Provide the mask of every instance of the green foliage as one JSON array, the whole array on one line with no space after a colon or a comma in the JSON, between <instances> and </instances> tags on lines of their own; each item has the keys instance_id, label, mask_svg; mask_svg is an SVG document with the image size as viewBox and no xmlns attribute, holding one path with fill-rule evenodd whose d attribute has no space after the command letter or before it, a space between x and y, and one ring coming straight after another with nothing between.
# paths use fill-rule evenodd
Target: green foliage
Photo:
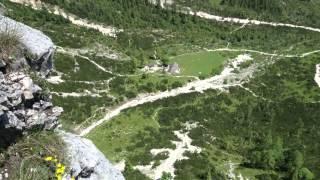
<instances>
[{"instance_id":1,"label":"green foliage","mask_svg":"<svg viewBox=\"0 0 320 180\"><path fill-rule=\"evenodd\" d=\"M192 180L196 179L211 180L222 180L227 179L226 175L223 174L217 171L213 165L209 162L207 157L204 154L200 153L202 154L189 154L190 159L186 160L182 160L175 163L175 168L177 169L175 172L176 176L175 179L180 180Z\"/></svg>"},{"instance_id":2,"label":"green foliage","mask_svg":"<svg viewBox=\"0 0 320 180\"><path fill-rule=\"evenodd\" d=\"M250 152L249 153L248 158L249 156L249 161L248 165L254 167L256 167L266 169L278 169L281 164L282 166L282 164L284 160L284 154L283 143L282 139L278 137L273 143L273 140L271 134L269 134L261 140L259 141L262 143L257 144L255 148Z\"/></svg>"},{"instance_id":3,"label":"green foliage","mask_svg":"<svg viewBox=\"0 0 320 180\"><path fill-rule=\"evenodd\" d=\"M319 22L316 20L319 19L320 15L318 10L320 6L320 1L302 0L204 0L200 1L186 0L175 0L176 3L191 7L197 10L203 10L211 12L217 15L217 14L230 17L230 16L237 17L262 20L282 22L319 27Z\"/></svg>"},{"instance_id":4,"label":"green foliage","mask_svg":"<svg viewBox=\"0 0 320 180\"><path fill-rule=\"evenodd\" d=\"M36 132L31 135L29 135L21 139L7 150L5 155L7 158L2 168L8 169L10 178L14 179L35 180L41 180L45 177L48 179L55 179L55 171L53 171L51 166L46 162L45 163L44 157L49 156L53 156L58 158L61 163L67 164L67 159L65 159L65 146L61 139L55 133L51 132Z\"/></svg>"},{"instance_id":5,"label":"green foliage","mask_svg":"<svg viewBox=\"0 0 320 180\"><path fill-rule=\"evenodd\" d=\"M202 94L193 93L146 104L135 108L139 112L129 111L93 131L89 136L106 155L114 161L125 159L134 165L147 164L154 159L158 160L165 157L153 157L149 150L156 148L175 148L171 141L176 139L172 131L182 129L185 122L198 122L199 126L191 130L189 135L193 140L193 144L202 148L207 154L187 154L189 159L175 163L177 179L226 179L220 172L223 168L216 169L216 161L223 163L232 158L240 163L240 173L249 168L253 173L247 176L262 179L276 179L281 177L307 179L313 179L311 170L316 178L320 175L318 150L320 145L313 139L319 139L319 102L320 98L319 89L314 82L314 67L320 56L306 58L291 58L281 59L261 71L245 86L254 92L257 97L240 87L229 88L229 92L208 91ZM154 51L159 52L158 56L166 64L166 58L189 52L199 52L203 47L210 48L224 47L228 42L231 48L241 48L261 50L271 52L295 54L315 49L320 40L318 33L295 29L261 26L250 26L234 31L239 26L214 22L177 13L175 7L171 10L164 10L145 1L135 1L71 0L47 0L46 2L59 5L80 17L126 29L115 39L105 37L95 31L77 27L62 18L43 11L34 11L26 7L5 2L11 10L8 15L43 31L51 37L57 45L75 48L89 47L96 42L115 49L131 57L132 61L113 61L106 58L101 58L94 56L89 57L107 69L117 73L130 74L135 73L138 67L142 67L152 59L156 59ZM110 106L136 96L139 92L151 92L179 87L189 79L179 80L171 77L144 74L139 76L117 77L110 82L110 93L118 98L114 102L105 95L101 98L54 98L57 104L64 106L67 113L61 118L68 124L76 125L86 120L99 107ZM218 2L214 0L209 1L194 1L198 9L207 9L230 16L257 18L311 24L315 27L318 23L318 2L313 2L312 7L305 1L289 0L288 7L280 12L277 7L283 2L270 0L248 1L243 0ZM50 86L54 90L73 92L90 89L90 85L81 84L75 81L93 80L101 82L115 76L99 71L84 58L57 55L57 69L66 74L63 78L69 82ZM189 65L194 72L207 67L207 74L218 72L221 66L208 66L208 60L199 68L198 61ZM124 175L133 179L146 179L143 175L128 165ZM73 72L75 59L81 66L79 72ZM97 85L91 87L105 91L106 85ZM243 64L244 69L249 64ZM211 137L217 138L214 142ZM233 156L242 157L237 159Z\"/></svg>"},{"instance_id":6,"label":"green foliage","mask_svg":"<svg viewBox=\"0 0 320 180\"><path fill-rule=\"evenodd\" d=\"M193 161L184 160L176 164L176 175L182 179L204 179L208 176L213 176L215 172L208 173L208 169L213 168L231 158L235 161L240 162L239 173L248 169L252 170L246 176L250 177L263 178L263 174L269 174L264 178L279 179L285 177L299 176L300 169L306 168L317 176L319 171L317 165L319 158L317 150L320 144L312 140L320 136L317 132L319 113L319 103L311 103L319 100L319 89L313 81L314 71L309 72L317 62L317 57L312 57L295 59L289 58L279 60L265 69L245 85L258 95L257 97L240 87L229 88L229 93L212 90L203 94L193 93L165 99L136 107L146 112L145 120L139 123L145 123L149 119L154 118L153 114L157 111L156 120L162 129L162 133L156 133L145 129L140 135L129 135L136 140L130 142L129 152L134 151L135 156L125 155L132 164L147 164L155 158L149 155L151 149L168 147L167 140L175 140L174 135L166 136L175 130L182 129L185 122L190 121L199 123L198 127L191 130L189 136L193 141L193 145L201 147L211 155L200 158L195 158L196 154L187 154ZM218 163L208 167L203 167L207 160ZM301 85L292 88L286 85L284 81ZM106 131L116 130L120 126L114 125L110 129L105 127ZM300 176L312 176L304 169ZM101 139L101 135L96 137L94 141ZM301 90L304 93L293 93ZM238 155L242 158L233 158ZM217 137L213 142L212 137ZM219 172L224 170L220 167ZM302 153L305 157L301 159ZM298 150L300 153L293 153Z\"/></svg>"},{"instance_id":7,"label":"green foliage","mask_svg":"<svg viewBox=\"0 0 320 180\"><path fill-rule=\"evenodd\" d=\"M163 172L161 177L160 180L173 180L173 178L171 174L169 173Z\"/></svg>"},{"instance_id":8,"label":"green foliage","mask_svg":"<svg viewBox=\"0 0 320 180\"><path fill-rule=\"evenodd\" d=\"M222 0L221 3L221 5L225 5L234 7L238 7L252 9L256 11L267 10L277 14L280 13L281 9L280 7L281 5L281 1L277 0L253 0L255 1L249 0Z\"/></svg>"},{"instance_id":9,"label":"green foliage","mask_svg":"<svg viewBox=\"0 0 320 180\"><path fill-rule=\"evenodd\" d=\"M301 168L299 171L298 175L298 179L307 180L312 180L314 179L314 175L309 169L305 168Z\"/></svg>"},{"instance_id":10,"label":"green foliage","mask_svg":"<svg viewBox=\"0 0 320 180\"><path fill-rule=\"evenodd\" d=\"M66 129L72 130L72 128L86 121L90 120L90 116L91 117L99 118L101 115L98 113L104 113L104 111L100 112L96 110L99 108L104 107L111 106L113 103L112 99L107 97L97 97L85 96L80 98L76 97L64 97L56 96L57 95L53 96L53 103L58 106L60 106L64 108L64 112L61 116L60 118L62 123Z\"/></svg>"},{"instance_id":11,"label":"green foliage","mask_svg":"<svg viewBox=\"0 0 320 180\"><path fill-rule=\"evenodd\" d=\"M123 173L124 177L129 180L150 180L150 178L149 178L144 175L138 170L133 169L132 165L131 164L126 162L125 169Z\"/></svg>"}]
</instances>

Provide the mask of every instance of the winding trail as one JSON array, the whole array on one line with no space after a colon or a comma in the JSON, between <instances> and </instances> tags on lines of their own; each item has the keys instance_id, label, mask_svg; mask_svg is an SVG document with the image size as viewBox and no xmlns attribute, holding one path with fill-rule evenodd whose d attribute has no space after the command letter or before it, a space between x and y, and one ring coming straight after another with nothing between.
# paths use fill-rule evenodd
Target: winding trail
<instances>
[{"instance_id":1,"label":"winding trail","mask_svg":"<svg viewBox=\"0 0 320 180\"><path fill-rule=\"evenodd\" d=\"M94 61L89 58L89 57L81 55L82 54L75 53L75 52L68 49L65 49L62 47L57 46L57 52L68 55L73 56L73 57L77 56L81 58L85 59L104 72L108 73L115 76L123 76L125 75L117 74L115 73L109 70L108 70Z\"/></svg>"},{"instance_id":2,"label":"winding trail","mask_svg":"<svg viewBox=\"0 0 320 180\"><path fill-rule=\"evenodd\" d=\"M111 26L107 26L100 24L90 22L87 20L79 18L72 14L68 13L61 8L57 6L49 5L38 0L8 0L15 3L30 5L33 9L40 10L43 6L47 8L49 13L59 15L67 19L74 24L77 25L100 31L102 34L113 37L116 37L116 32L124 31ZM244 25L242 28L246 25L263 25L277 27L284 27L291 28L302 29L315 32L320 32L320 28L297 25L287 23L271 22L257 20L253 20L231 17L226 17L210 14L206 12L202 11L194 11L189 7L183 7L184 10L181 10L180 13L190 15L197 16L201 18L215 21L219 22L223 22L234 23ZM169 6L173 3L170 1L164 4L161 0L161 7L164 9L169 9ZM148 1L154 5L158 2L154 0Z\"/></svg>"},{"instance_id":3,"label":"winding trail","mask_svg":"<svg viewBox=\"0 0 320 180\"><path fill-rule=\"evenodd\" d=\"M317 64L316 67L316 72L314 78L315 81L320 88L320 64Z\"/></svg>"},{"instance_id":4,"label":"winding trail","mask_svg":"<svg viewBox=\"0 0 320 180\"><path fill-rule=\"evenodd\" d=\"M116 116L123 110L140 105L151 102L166 98L194 92L199 92L201 93L209 89L220 89L222 90L231 87L237 86L241 86L245 80L252 76L254 69L249 70L242 72L238 74L234 74L232 70L238 69L238 65L245 61L253 59L249 55L245 54L244 55L240 55L223 70L220 75L217 75L207 79L202 80L198 80L187 83L185 86L167 91L155 93L137 95L139 96L111 110L101 119L93 123L89 126L79 132L80 136L85 136L98 126ZM316 53L320 53L320 50L317 50L296 55L291 55L289 54L285 55L270 53L263 52L254 50L244 49L238 49L221 48L217 49L211 49L213 50L205 49L211 51L219 51L246 52L257 53L263 55L274 57L274 56L287 58L298 57L304 57L312 55ZM224 83L225 80L229 80L227 84Z\"/></svg>"},{"instance_id":5,"label":"winding trail","mask_svg":"<svg viewBox=\"0 0 320 180\"><path fill-rule=\"evenodd\" d=\"M264 25L276 27L284 27L302 29L310 31L319 32L320 32L320 28L311 27L284 23L271 22L255 20L244 19L231 17L226 17L214 15L201 11L196 12L191 10L190 8L185 8L189 10L184 10L180 12L182 13L191 15L195 15L201 18L212 20L220 22L226 22L239 24L246 25Z\"/></svg>"},{"instance_id":6,"label":"winding trail","mask_svg":"<svg viewBox=\"0 0 320 180\"><path fill-rule=\"evenodd\" d=\"M202 11L195 11L193 10L189 7L182 7L183 10L178 11L184 14L195 16L197 16L201 18L215 21L220 22L226 22L240 24L244 25L244 26L239 27L242 28L246 25L264 25L276 27L284 27L302 29L310 31L319 32L320 32L320 28L311 27L286 23L271 22L256 20L252 20L240 18L231 17L227 17L215 15ZM171 7L169 6L173 4L171 1L169 3L164 0L160 0L161 8L165 9L169 9ZM152 0L148 1L155 5L159 2L158 1Z\"/></svg>"},{"instance_id":7,"label":"winding trail","mask_svg":"<svg viewBox=\"0 0 320 180\"><path fill-rule=\"evenodd\" d=\"M194 81L189 83L183 87L163 92L150 94L146 95L142 95L116 108L109 113L102 119L89 126L89 127L80 132L80 135L83 136L89 133L93 129L99 125L115 116L125 109L164 98L175 96L186 93L197 92L201 92L208 89L222 89L227 87L239 85L240 83L227 84L223 84L221 81L228 77L230 75L232 70L230 68L226 68L220 75L207 79ZM82 26L100 31L102 34L110 36L115 37L117 32L122 31L113 27L109 27L99 24L92 23L86 20L78 18L76 16L66 12L62 9L57 6L51 6L36 0L9 0L9 1L21 4L26 4L37 10L42 8L43 6L54 10L49 10L49 12L54 14L59 15L69 20L76 25ZM194 15L205 19L212 20L220 22L226 22L239 24L246 25L264 25L276 27L284 27L291 28L302 29L315 32L320 32L320 28L310 27L306 26L283 23L271 22L255 20L244 19L231 17L226 17L214 15L201 11L196 12L186 6L183 10L179 12L190 15ZM242 49L238 49L220 48L222 49L206 50L211 51L221 51L244 52L258 53L259 54L269 56L275 56L291 58L292 57L305 57L320 52L320 50L317 50L301 54L302 55L286 55L262 52L254 50ZM93 63L100 69L107 72L112 73L94 62ZM163 5L162 8L168 8ZM155 0L150 2L156 2Z\"/></svg>"},{"instance_id":8,"label":"winding trail","mask_svg":"<svg viewBox=\"0 0 320 180\"><path fill-rule=\"evenodd\" d=\"M70 13L68 13L60 7L51 5L44 3L39 0L9 0L9 1L20 4L28 5L32 8L36 10L39 10L45 7L49 13L61 16L66 19L70 21L72 24L84 27L91 29L94 29L100 32L104 35L112 37L116 37L117 33L122 31L123 30L110 26L106 26L102 24L92 23L85 19L82 19Z\"/></svg>"},{"instance_id":9,"label":"winding trail","mask_svg":"<svg viewBox=\"0 0 320 180\"><path fill-rule=\"evenodd\" d=\"M201 93L209 89L220 89L222 90L229 87L238 86L243 83L242 81L252 75L253 71L246 71L241 74L234 74L233 71L238 68L238 65L248 60L253 59L249 55L245 54L246 55L240 55L233 61L222 71L220 75L217 75L207 79L194 81L191 82L182 87L181 87L167 91L155 93L145 94L139 95L138 97L131 100L117 107L110 111L101 119L95 122L88 127L80 131L80 136L85 136L98 126L116 116L123 110L143 104L156 101L165 98L177 96L183 94L195 92L199 92ZM226 79L234 81L227 84L223 83Z\"/></svg>"},{"instance_id":10,"label":"winding trail","mask_svg":"<svg viewBox=\"0 0 320 180\"><path fill-rule=\"evenodd\" d=\"M50 92L50 94L52 94L62 97L81 97L85 96L96 97L103 97L99 94L93 93L87 90L88 91L83 92L79 93L81 92L69 92L71 93L67 92L69 93L65 92Z\"/></svg>"},{"instance_id":11,"label":"winding trail","mask_svg":"<svg viewBox=\"0 0 320 180\"><path fill-rule=\"evenodd\" d=\"M295 54L297 55L289 54L280 54L264 52L256 50L246 49L236 49L226 48L210 49L204 48L204 50L211 52L239 52L250 53L254 53L267 56L273 56L287 58L294 58L294 57L298 58L302 58L313 54L320 53L320 50L315 50L301 54Z\"/></svg>"}]
</instances>

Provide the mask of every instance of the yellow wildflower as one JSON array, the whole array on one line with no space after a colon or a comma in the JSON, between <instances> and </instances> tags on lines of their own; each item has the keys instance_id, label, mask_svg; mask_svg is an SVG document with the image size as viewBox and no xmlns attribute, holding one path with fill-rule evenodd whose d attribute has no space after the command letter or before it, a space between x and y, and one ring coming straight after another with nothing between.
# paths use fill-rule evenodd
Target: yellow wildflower
<instances>
[{"instance_id":1,"label":"yellow wildflower","mask_svg":"<svg viewBox=\"0 0 320 180\"><path fill-rule=\"evenodd\" d=\"M45 161L50 162L54 162L55 164L56 169L55 170L55 176L57 180L62 180L63 175L65 172L65 166L59 162L58 163L58 159L54 157L50 156L48 156L44 158ZM75 180L74 177L73 180Z\"/></svg>"},{"instance_id":2,"label":"yellow wildflower","mask_svg":"<svg viewBox=\"0 0 320 180\"><path fill-rule=\"evenodd\" d=\"M53 157L49 156L45 158L45 161L52 161L53 159Z\"/></svg>"}]
</instances>

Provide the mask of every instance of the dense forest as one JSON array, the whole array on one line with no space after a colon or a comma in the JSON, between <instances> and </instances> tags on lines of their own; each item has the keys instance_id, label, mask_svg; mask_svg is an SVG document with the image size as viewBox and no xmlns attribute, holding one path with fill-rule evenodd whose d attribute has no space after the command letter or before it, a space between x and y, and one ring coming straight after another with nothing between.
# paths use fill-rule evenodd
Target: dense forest
<instances>
[{"instance_id":1,"label":"dense forest","mask_svg":"<svg viewBox=\"0 0 320 180\"><path fill-rule=\"evenodd\" d=\"M252 9L257 11L262 10L267 10L274 13L279 13L281 10L281 1L277 0L222 0L221 3L221 5L225 5L229 6L245 8Z\"/></svg>"},{"instance_id":2,"label":"dense forest","mask_svg":"<svg viewBox=\"0 0 320 180\"><path fill-rule=\"evenodd\" d=\"M320 18L320 14L318 10L320 7L320 1L304 0L203 0L199 1L189 0L174 0L179 4L191 7L197 10L204 10L212 13L213 14L217 14L225 16L231 16L245 18L256 19L268 21L272 21L283 22L301 25L306 25L314 27L320 27L320 22L317 20Z\"/></svg>"}]
</instances>

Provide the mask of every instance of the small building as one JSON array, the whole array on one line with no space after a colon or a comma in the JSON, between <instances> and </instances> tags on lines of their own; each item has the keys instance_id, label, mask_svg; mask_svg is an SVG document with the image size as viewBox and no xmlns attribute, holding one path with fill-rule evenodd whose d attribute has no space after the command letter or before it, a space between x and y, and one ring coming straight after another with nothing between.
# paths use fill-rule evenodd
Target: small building
<instances>
[{"instance_id":1,"label":"small building","mask_svg":"<svg viewBox=\"0 0 320 180\"><path fill-rule=\"evenodd\" d=\"M178 63L175 63L168 65L167 72L171 74L179 74L180 72L180 68Z\"/></svg>"}]
</instances>

